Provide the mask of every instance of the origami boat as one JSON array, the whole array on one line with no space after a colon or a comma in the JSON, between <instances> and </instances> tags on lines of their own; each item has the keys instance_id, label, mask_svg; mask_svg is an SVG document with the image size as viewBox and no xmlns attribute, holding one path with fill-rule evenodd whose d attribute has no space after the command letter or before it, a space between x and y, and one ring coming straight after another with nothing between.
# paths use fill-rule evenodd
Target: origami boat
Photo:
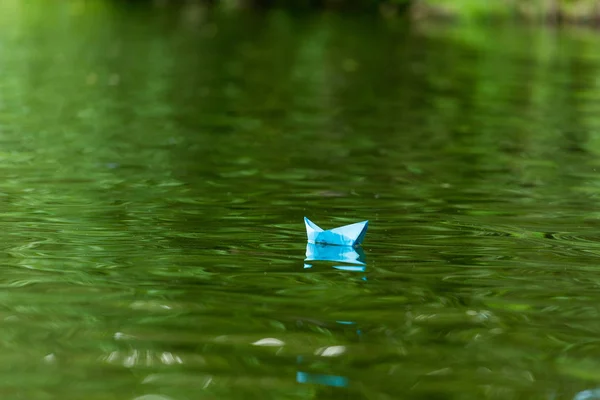
<instances>
[{"instance_id":1,"label":"origami boat","mask_svg":"<svg viewBox=\"0 0 600 400\"><path fill-rule=\"evenodd\" d=\"M357 246L361 244L366 234L368 226L368 221L351 224L329 230L324 230L305 217L304 216L305 226L306 224L307 238L309 243L343 246Z\"/></svg>"}]
</instances>

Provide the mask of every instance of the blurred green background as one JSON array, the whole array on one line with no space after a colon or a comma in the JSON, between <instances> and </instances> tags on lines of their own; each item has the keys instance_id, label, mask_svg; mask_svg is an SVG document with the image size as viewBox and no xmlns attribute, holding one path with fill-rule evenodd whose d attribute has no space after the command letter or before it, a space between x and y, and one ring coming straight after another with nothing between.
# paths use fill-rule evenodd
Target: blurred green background
<instances>
[{"instance_id":1,"label":"blurred green background","mask_svg":"<svg viewBox=\"0 0 600 400\"><path fill-rule=\"evenodd\" d=\"M89 1L3 0L0 4L0 399L78 399L169 400L216 399L521 399L566 400L598 397L600 362L600 35L591 27L549 24L548 6L557 3L567 11L583 9L585 2L545 3L532 2L296 3ZM341 270L339 260L305 263L304 215L326 229L368 219L364 269Z\"/></svg>"},{"instance_id":2,"label":"blurred green background","mask_svg":"<svg viewBox=\"0 0 600 400\"><path fill-rule=\"evenodd\" d=\"M450 19L468 21L484 19L525 19L531 21L551 23L569 22L586 23L595 25L600 23L600 6L596 0L502 0L492 1L470 0L203 0L197 0L197 4L203 4L229 10L252 9L271 9L306 10L324 9L342 11L378 12L387 17L407 15L419 19L425 18ZM181 2L170 0L141 0L141 2L152 3L159 5L176 4Z\"/></svg>"}]
</instances>

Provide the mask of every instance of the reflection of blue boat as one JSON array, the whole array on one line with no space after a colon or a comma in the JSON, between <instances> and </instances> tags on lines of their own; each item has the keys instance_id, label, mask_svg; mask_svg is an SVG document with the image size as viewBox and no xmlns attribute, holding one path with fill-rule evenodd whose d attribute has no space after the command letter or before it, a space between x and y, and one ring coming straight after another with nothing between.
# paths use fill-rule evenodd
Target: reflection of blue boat
<instances>
[{"instance_id":1,"label":"reflection of blue boat","mask_svg":"<svg viewBox=\"0 0 600 400\"><path fill-rule=\"evenodd\" d=\"M361 248L356 248L349 246L332 246L320 244L307 243L305 261L329 261L346 263L351 264L366 265L365 259L365 255ZM344 267L335 267L339 269L344 269Z\"/></svg>"},{"instance_id":2,"label":"reflection of blue boat","mask_svg":"<svg viewBox=\"0 0 600 400\"><path fill-rule=\"evenodd\" d=\"M362 265L360 266L333 266L334 269L346 271L351 272L365 272L366 270L366 266Z\"/></svg>"},{"instance_id":3,"label":"reflection of blue boat","mask_svg":"<svg viewBox=\"0 0 600 400\"><path fill-rule=\"evenodd\" d=\"M298 371L296 377L297 375L297 383L306 383L317 384L336 387L344 387L348 386L348 378L341 376L332 375L316 374Z\"/></svg>"},{"instance_id":4,"label":"reflection of blue boat","mask_svg":"<svg viewBox=\"0 0 600 400\"><path fill-rule=\"evenodd\" d=\"M326 261L349 264L350 265L333 265L334 269L352 272L366 272L365 254L361 247L353 247L359 245L365 236L367 228L367 221L338 228L328 231L324 231L305 217L308 240L304 268L312 268L312 261ZM297 371L296 378L298 383L323 385L333 387L348 387L349 379L345 376L314 373L303 371ZM339 325L352 326L356 324L352 321L336 321ZM354 327L359 338L363 335L361 330ZM302 364L303 357L298 356L298 364ZM367 280L366 276L362 276L362 280Z\"/></svg>"},{"instance_id":5,"label":"reflection of blue boat","mask_svg":"<svg viewBox=\"0 0 600 400\"><path fill-rule=\"evenodd\" d=\"M581 392L577 393L573 400L596 400L600 399L600 389L593 389L589 390L585 390Z\"/></svg>"},{"instance_id":6,"label":"reflection of blue boat","mask_svg":"<svg viewBox=\"0 0 600 400\"><path fill-rule=\"evenodd\" d=\"M307 372L308 367L305 363L307 360L310 364L311 359L305 360L305 356L297 356L297 361L299 368L305 369L304 371L298 370L296 374L297 383L323 385L333 387L347 387L349 384L349 378L344 376L325 374L314 372ZM346 352L345 346L332 346L330 347L322 348L315 351L315 355L327 358L334 357ZM360 341L362 337L362 333L360 329L357 329L356 322L352 321L347 321L337 320L336 323L342 326L350 327L353 331L354 329ZM330 352L335 348L341 348L341 351ZM322 365L325 361L322 357L318 364ZM302 368L302 364L306 365Z\"/></svg>"}]
</instances>

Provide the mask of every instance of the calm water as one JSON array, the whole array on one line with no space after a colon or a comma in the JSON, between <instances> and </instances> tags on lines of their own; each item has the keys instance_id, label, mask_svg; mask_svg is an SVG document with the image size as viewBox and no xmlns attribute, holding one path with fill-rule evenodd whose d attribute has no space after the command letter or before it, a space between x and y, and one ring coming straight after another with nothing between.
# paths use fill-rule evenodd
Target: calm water
<instances>
[{"instance_id":1,"label":"calm water","mask_svg":"<svg viewBox=\"0 0 600 400\"><path fill-rule=\"evenodd\" d=\"M136 400L249 399L574 399L586 399L600 383L600 38L594 31L525 29L512 26L478 27L405 26L399 21L340 16L233 13L212 14L198 7L167 9L98 2L5 1L0 4L0 320L0 398L5 399L115 399ZM304 215L326 228L369 219L370 227L363 247L366 266L345 267L334 260L305 263Z\"/></svg>"}]
</instances>

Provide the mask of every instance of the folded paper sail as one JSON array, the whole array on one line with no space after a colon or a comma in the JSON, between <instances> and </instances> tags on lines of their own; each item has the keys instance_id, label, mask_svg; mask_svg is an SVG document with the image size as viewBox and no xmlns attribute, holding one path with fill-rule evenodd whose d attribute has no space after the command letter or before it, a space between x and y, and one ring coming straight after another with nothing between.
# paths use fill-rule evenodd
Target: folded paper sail
<instances>
[{"instance_id":1,"label":"folded paper sail","mask_svg":"<svg viewBox=\"0 0 600 400\"><path fill-rule=\"evenodd\" d=\"M365 265L365 255L362 249L349 246L331 246L323 244L307 243L305 262L316 261L326 261L341 262L351 264Z\"/></svg>"},{"instance_id":2,"label":"folded paper sail","mask_svg":"<svg viewBox=\"0 0 600 400\"><path fill-rule=\"evenodd\" d=\"M368 221L365 221L336 228L329 230L324 230L305 217L304 219L306 227L308 242L311 243L319 243L331 245L346 246L357 246L361 244L366 234L368 226Z\"/></svg>"}]
</instances>

